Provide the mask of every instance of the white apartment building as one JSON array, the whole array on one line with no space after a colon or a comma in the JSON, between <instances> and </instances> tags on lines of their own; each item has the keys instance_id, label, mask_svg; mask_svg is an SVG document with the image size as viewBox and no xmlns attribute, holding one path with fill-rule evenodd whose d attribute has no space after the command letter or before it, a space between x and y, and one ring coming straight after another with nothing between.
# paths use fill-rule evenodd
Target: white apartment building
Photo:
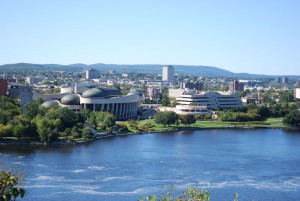
<instances>
[{"instance_id":1,"label":"white apartment building","mask_svg":"<svg viewBox=\"0 0 300 201\"><path fill-rule=\"evenodd\" d=\"M178 106L179 105L188 106L192 107L197 106L206 106L208 110L209 109L215 110L218 108L225 109L229 108L242 107L242 102L240 98L237 93L217 92L203 92L189 91L185 91L177 98L176 98Z\"/></svg>"}]
</instances>

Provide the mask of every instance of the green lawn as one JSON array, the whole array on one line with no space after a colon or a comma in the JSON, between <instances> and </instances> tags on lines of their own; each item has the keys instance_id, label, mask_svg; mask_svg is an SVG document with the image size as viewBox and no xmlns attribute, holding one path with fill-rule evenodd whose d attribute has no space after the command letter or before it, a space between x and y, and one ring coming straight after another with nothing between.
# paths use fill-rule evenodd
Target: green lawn
<instances>
[{"instance_id":1,"label":"green lawn","mask_svg":"<svg viewBox=\"0 0 300 201\"><path fill-rule=\"evenodd\" d=\"M269 118L265 121L245 122L223 122L218 120L214 120L198 121L190 126L192 128L221 128L238 127L253 128L257 127L276 128L280 128L285 127L282 123L282 118ZM135 133L141 132L156 131L168 131L185 128L187 127L183 124L179 124L178 126L174 125L164 127L163 125L155 123L154 119L149 119L151 120L132 121L118 122L118 124L123 124L127 126L130 131L130 132Z\"/></svg>"}]
</instances>

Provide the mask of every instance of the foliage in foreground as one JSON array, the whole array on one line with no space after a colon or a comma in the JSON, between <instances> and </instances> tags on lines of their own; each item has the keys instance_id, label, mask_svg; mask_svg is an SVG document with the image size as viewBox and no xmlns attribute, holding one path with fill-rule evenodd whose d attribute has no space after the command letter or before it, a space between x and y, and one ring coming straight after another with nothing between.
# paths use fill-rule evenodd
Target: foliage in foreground
<instances>
[{"instance_id":1,"label":"foliage in foreground","mask_svg":"<svg viewBox=\"0 0 300 201\"><path fill-rule=\"evenodd\" d=\"M173 187L173 185L169 190L159 193L159 195L151 195L144 198L145 197L140 198L139 201L210 201L210 193L206 190L198 188L197 187L192 185L189 189L185 190L183 193L178 196L176 196L176 193ZM238 201L238 194L235 194L234 197L234 201Z\"/></svg>"},{"instance_id":2,"label":"foliage in foreground","mask_svg":"<svg viewBox=\"0 0 300 201\"><path fill-rule=\"evenodd\" d=\"M22 188L23 174L18 172L19 171L11 169L7 170L6 168L2 168L2 169L0 172L0 201L13 201L17 199L19 197L23 198L25 194L25 190ZM1 163L0 161L0 165L1 167Z\"/></svg>"}]
</instances>

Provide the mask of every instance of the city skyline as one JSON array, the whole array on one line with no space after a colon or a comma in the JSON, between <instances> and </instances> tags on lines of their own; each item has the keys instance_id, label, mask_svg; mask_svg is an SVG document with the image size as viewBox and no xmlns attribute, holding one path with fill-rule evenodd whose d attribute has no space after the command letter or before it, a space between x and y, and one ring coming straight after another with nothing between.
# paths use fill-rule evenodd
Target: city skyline
<instances>
[{"instance_id":1,"label":"city skyline","mask_svg":"<svg viewBox=\"0 0 300 201\"><path fill-rule=\"evenodd\" d=\"M127 64L165 64L180 65L213 66L237 73L243 72L259 74L300 75L300 41L298 37L300 33L300 12L300 1L256 1L246 2L232 1L191 1L187 2L173 1L154 1L148 2L132 1L114 1L110 2L96 1L75 2L71 1L16 1L0 1L0 23L2 30L0 41L0 65L20 62L41 64L52 63L64 64L83 63L89 64L98 63Z\"/></svg>"}]
</instances>

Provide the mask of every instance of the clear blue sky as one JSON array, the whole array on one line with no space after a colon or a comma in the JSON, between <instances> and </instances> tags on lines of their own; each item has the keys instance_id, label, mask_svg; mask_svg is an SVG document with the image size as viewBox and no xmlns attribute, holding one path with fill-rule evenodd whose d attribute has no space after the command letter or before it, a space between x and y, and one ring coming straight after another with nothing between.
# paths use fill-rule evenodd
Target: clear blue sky
<instances>
[{"instance_id":1,"label":"clear blue sky","mask_svg":"<svg viewBox=\"0 0 300 201\"><path fill-rule=\"evenodd\" d=\"M84 63L88 64L97 63L132 64L179 64L215 66L235 72L243 72L265 74L285 74L300 75L300 0L221 0L217 1L199 0L106 0L0 0L0 64L23 62L36 63L57 63L61 64Z\"/></svg>"}]
</instances>

